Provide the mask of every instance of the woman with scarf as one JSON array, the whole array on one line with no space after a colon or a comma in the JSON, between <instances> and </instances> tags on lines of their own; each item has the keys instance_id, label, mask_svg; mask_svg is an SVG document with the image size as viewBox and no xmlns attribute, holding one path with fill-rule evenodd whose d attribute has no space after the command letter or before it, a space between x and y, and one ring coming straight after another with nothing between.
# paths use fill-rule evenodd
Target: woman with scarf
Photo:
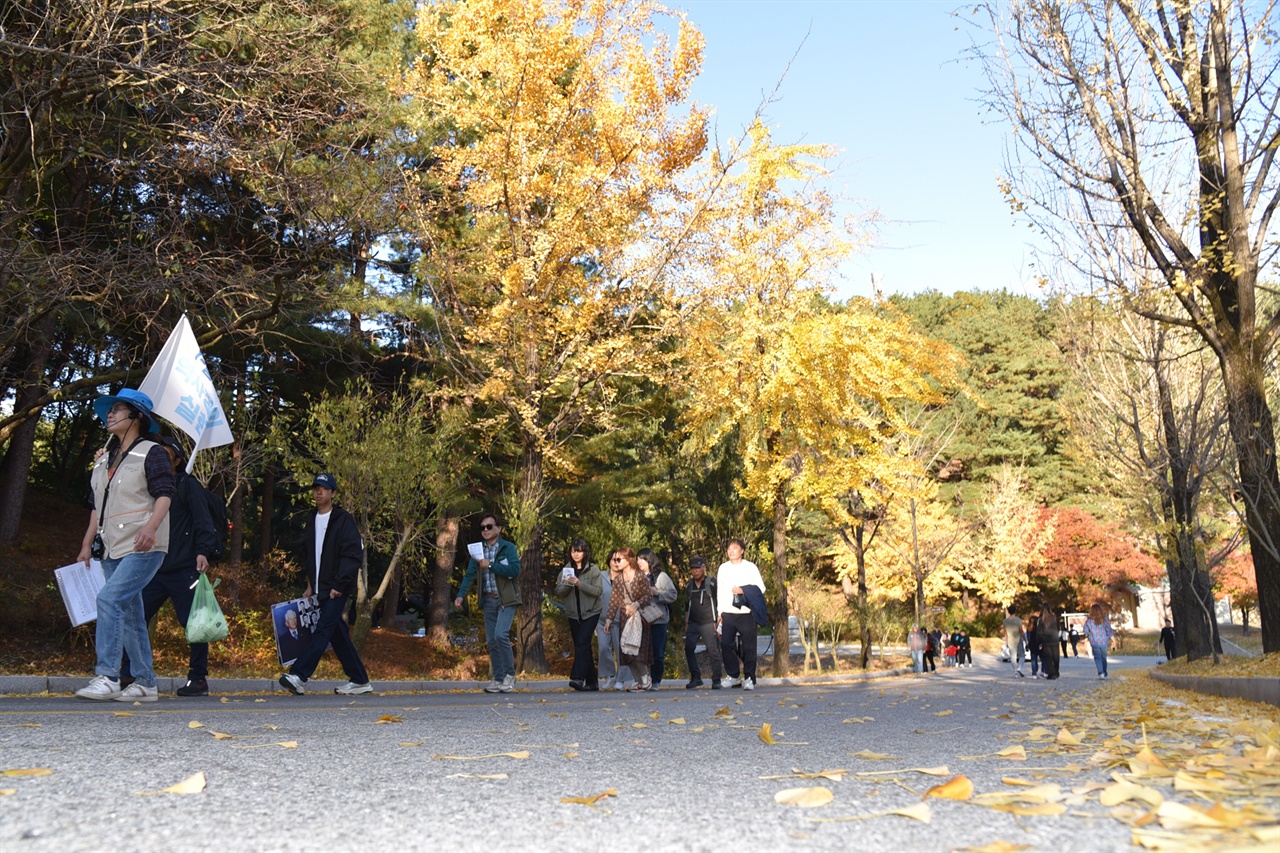
<instances>
[{"instance_id":1,"label":"woman with scarf","mask_svg":"<svg viewBox=\"0 0 1280 853\"><path fill-rule=\"evenodd\" d=\"M614 552L610 562L621 571L614 582L605 620L606 631L616 621L622 626L620 662L628 666L636 682L635 690L644 691L652 689L653 685L649 669L653 659L651 629L639 611L654 601L648 577L640 568L635 552L627 546Z\"/></svg>"}]
</instances>

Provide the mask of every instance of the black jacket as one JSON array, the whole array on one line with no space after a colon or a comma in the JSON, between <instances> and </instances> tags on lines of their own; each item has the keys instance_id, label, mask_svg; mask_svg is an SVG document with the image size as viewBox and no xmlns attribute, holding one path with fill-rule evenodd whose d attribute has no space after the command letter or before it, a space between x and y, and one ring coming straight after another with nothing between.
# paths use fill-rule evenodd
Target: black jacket
<instances>
[{"instance_id":1,"label":"black jacket","mask_svg":"<svg viewBox=\"0 0 1280 853\"><path fill-rule=\"evenodd\" d=\"M169 549L158 572L166 573L195 568L197 555L209 556L216 545L216 535L202 486L199 481L180 469L176 476L176 495L171 504L168 515L170 531Z\"/></svg>"},{"instance_id":2,"label":"black jacket","mask_svg":"<svg viewBox=\"0 0 1280 853\"><path fill-rule=\"evenodd\" d=\"M708 624L713 623L718 619L717 598L717 586L715 577L705 576L700 590L691 579L685 587L686 601L686 624Z\"/></svg>"},{"instance_id":3,"label":"black jacket","mask_svg":"<svg viewBox=\"0 0 1280 853\"><path fill-rule=\"evenodd\" d=\"M351 514L339 507L333 506L322 547L318 585L316 582L315 533L317 512L312 510L305 530L301 553L304 575L316 594L324 601L334 589L344 596L355 595L358 574L363 558L363 543L356 523Z\"/></svg>"}]
</instances>

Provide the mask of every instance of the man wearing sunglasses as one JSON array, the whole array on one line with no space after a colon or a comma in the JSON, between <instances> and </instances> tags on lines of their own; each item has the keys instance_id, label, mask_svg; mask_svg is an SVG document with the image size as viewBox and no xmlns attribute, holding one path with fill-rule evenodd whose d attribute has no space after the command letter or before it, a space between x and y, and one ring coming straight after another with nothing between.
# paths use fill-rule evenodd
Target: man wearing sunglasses
<instances>
[{"instance_id":1,"label":"man wearing sunglasses","mask_svg":"<svg viewBox=\"0 0 1280 853\"><path fill-rule=\"evenodd\" d=\"M481 518L482 559L469 558L467 570L454 603L455 609L460 609L471 584L479 572L480 576L477 590L484 619L491 669L491 680L484 689L488 693L513 692L515 685L514 657L510 641L510 634L516 611L521 602L518 579L520 566L518 550L514 543L500 537L502 527L496 515L489 513Z\"/></svg>"}]
</instances>

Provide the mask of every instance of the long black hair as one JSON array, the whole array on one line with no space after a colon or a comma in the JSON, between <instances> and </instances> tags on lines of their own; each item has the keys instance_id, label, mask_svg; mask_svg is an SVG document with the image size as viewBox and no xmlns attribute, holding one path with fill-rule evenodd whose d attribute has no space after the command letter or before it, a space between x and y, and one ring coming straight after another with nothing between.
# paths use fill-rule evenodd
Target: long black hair
<instances>
[{"instance_id":1,"label":"long black hair","mask_svg":"<svg viewBox=\"0 0 1280 853\"><path fill-rule=\"evenodd\" d=\"M565 566L573 566L575 569L579 567L574 563L572 553L576 549L582 549L584 556L581 568L585 568L592 564L592 552L588 543L583 539L579 537L574 539L566 549Z\"/></svg>"},{"instance_id":2,"label":"long black hair","mask_svg":"<svg viewBox=\"0 0 1280 853\"><path fill-rule=\"evenodd\" d=\"M662 565L661 560L653 550L649 548L643 548L636 554L637 560L644 559L649 567L649 574L650 583L654 584L662 570Z\"/></svg>"}]
</instances>

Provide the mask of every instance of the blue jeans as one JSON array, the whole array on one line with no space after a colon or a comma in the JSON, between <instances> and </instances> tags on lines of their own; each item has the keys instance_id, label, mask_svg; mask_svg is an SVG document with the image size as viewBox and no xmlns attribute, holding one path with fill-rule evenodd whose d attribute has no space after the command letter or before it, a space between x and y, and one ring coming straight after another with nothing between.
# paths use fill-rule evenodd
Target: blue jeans
<instances>
[{"instance_id":1,"label":"blue jeans","mask_svg":"<svg viewBox=\"0 0 1280 853\"><path fill-rule=\"evenodd\" d=\"M156 687L152 653L141 593L154 576L165 558L165 552L153 551L126 555L119 559L105 559L101 561L106 582L97 595L97 621L95 639L97 658L94 674L119 679L122 652L128 651L137 683L146 687Z\"/></svg>"},{"instance_id":2,"label":"blue jeans","mask_svg":"<svg viewBox=\"0 0 1280 853\"><path fill-rule=\"evenodd\" d=\"M493 680L502 681L507 675L515 677L514 656L510 640L510 633L517 609L516 605L502 606L499 598L491 598L482 592L483 614L491 668L491 676Z\"/></svg>"},{"instance_id":3,"label":"blue jeans","mask_svg":"<svg viewBox=\"0 0 1280 853\"><path fill-rule=\"evenodd\" d=\"M912 660L914 673L919 674L923 672L923 660L924 650L910 650L910 655Z\"/></svg>"},{"instance_id":4,"label":"blue jeans","mask_svg":"<svg viewBox=\"0 0 1280 853\"><path fill-rule=\"evenodd\" d=\"M1108 647L1092 645L1091 648L1093 657L1098 674L1103 676L1107 675L1107 657Z\"/></svg>"},{"instance_id":5,"label":"blue jeans","mask_svg":"<svg viewBox=\"0 0 1280 853\"><path fill-rule=\"evenodd\" d=\"M187 568L157 573L142 591L144 617L149 625L166 601L171 601L178 622L185 627L188 620L194 597L193 587L200 574L193 565ZM193 681L206 680L208 673L208 643L203 643L189 644L189 665L187 679ZM131 677L131 662L126 648L120 671L122 677Z\"/></svg>"},{"instance_id":6,"label":"blue jeans","mask_svg":"<svg viewBox=\"0 0 1280 853\"><path fill-rule=\"evenodd\" d=\"M312 631L310 643L292 664L289 671L306 682L313 674L327 647L331 645L349 681L358 684L369 683L367 672L351 639L343 616L351 597L346 595L331 599L327 593L320 599L320 616Z\"/></svg>"}]
</instances>

